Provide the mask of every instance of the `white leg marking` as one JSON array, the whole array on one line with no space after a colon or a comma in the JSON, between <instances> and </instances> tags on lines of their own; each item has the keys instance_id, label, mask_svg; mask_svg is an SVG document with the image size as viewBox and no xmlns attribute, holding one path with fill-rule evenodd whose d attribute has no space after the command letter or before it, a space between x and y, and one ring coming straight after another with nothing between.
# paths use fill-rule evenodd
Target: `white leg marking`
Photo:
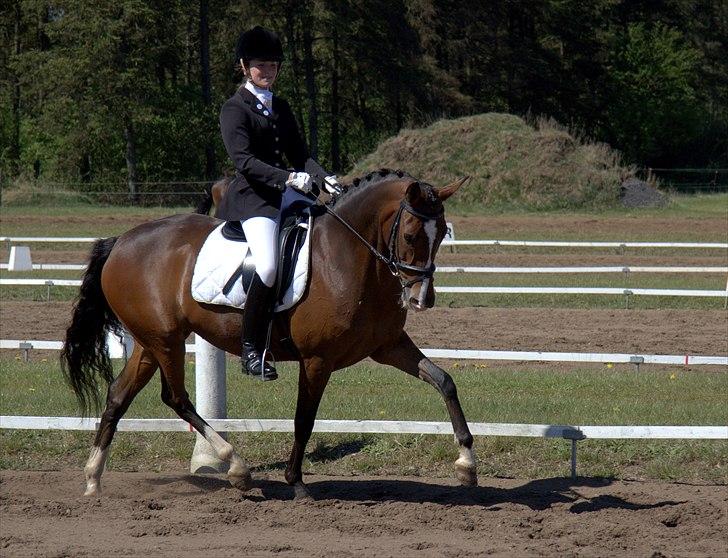
<instances>
[{"instance_id":1,"label":"white leg marking","mask_svg":"<svg viewBox=\"0 0 728 558\"><path fill-rule=\"evenodd\" d=\"M245 483L249 482L250 472L247 466L241 457L236 454L232 445L219 435L215 430L206 425L202 434L206 438L221 460L229 462L228 477L232 479L240 479Z\"/></svg>"},{"instance_id":2,"label":"white leg marking","mask_svg":"<svg viewBox=\"0 0 728 558\"><path fill-rule=\"evenodd\" d=\"M475 454L472 448L467 448L461 445L460 450L460 457L455 461L456 466L472 469L476 468L476 459Z\"/></svg>"},{"instance_id":3,"label":"white leg marking","mask_svg":"<svg viewBox=\"0 0 728 558\"><path fill-rule=\"evenodd\" d=\"M215 430L208 426L205 426L203 435L214 449L220 459L229 462L234 452L232 445L219 435Z\"/></svg>"},{"instance_id":4,"label":"white leg marking","mask_svg":"<svg viewBox=\"0 0 728 558\"><path fill-rule=\"evenodd\" d=\"M93 496L100 495L101 491L101 484L100 480L103 472L108 452L108 447L103 450L95 446L92 449L90 456L84 469L87 484L84 496Z\"/></svg>"}]
</instances>

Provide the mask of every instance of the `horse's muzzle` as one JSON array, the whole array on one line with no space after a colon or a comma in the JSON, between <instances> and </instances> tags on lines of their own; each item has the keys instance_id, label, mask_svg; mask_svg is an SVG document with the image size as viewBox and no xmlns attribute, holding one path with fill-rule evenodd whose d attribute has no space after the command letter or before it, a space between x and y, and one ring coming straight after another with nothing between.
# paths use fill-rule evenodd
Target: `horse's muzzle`
<instances>
[{"instance_id":1,"label":"horse's muzzle","mask_svg":"<svg viewBox=\"0 0 728 558\"><path fill-rule=\"evenodd\" d=\"M407 301L407 306L416 312L420 312L433 307L435 302L435 297L434 286L430 277L422 279L424 280L405 290L405 298Z\"/></svg>"}]
</instances>

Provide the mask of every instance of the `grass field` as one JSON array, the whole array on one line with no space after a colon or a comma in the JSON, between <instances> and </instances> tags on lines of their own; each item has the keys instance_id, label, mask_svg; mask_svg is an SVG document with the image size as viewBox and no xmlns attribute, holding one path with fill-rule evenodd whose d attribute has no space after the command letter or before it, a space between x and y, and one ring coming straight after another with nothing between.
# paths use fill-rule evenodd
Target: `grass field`
<instances>
[{"instance_id":1,"label":"grass field","mask_svg":"<svg viewBox=\"0 0 728 558\"><path fill-rule=\"evenodd\" d=\"M719 425L728 423L728 408L724 405L728 386L728 375L652 367L637 374L626 366L611 368L597 366L563 370L537 365L507 366L454 363L449 363L468 421L482 422L570 424L644 424ZM629 478L635 477L691 481L728 482L728 441L608 441L590 440L580 444L580 474ZM350 435L316 434L312 440L307 468L313 472L339 474L419 474L448 475L457 452L449 436L399 435ZM431 387L395 371L364 363L334 374L317 417L333 419L448 420L443 402ZM1 363L0 405L3 414L77 416L77 410L71 390L64 385L55 359L42 358L26 363L4 355ZM568 470L569 443L560 440L480 438L476 439L481 474L525 477L565 474ZM87 432L0 431L0 467L41 469L70 466L79 468L86 458L93 435ZM264 385L240 375L237 359L228 359L228 415L233 418L291 418L294 412L297 374L291 364L283 364L280 381ZM176 433L120 433L112 449L110 467L137 470L186 466L194 437ZM244 457L260 468L280 468L286 460L292 438L290 434L231 434L231 439ZM126 416L173 418L175 414L160 402L158 381L153 380L135 401ZM188 363L188 390L194 395L193 362Z\"/></svg>"}]
</instances>

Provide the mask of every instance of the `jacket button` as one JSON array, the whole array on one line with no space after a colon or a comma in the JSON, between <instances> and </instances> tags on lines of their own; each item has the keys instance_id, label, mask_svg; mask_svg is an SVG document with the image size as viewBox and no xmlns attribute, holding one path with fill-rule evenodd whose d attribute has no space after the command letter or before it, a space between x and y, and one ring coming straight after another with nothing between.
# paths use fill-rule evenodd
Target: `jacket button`
<instances>
[{"instance_id":1,"label":"jacket button","mask_svg":"<svg viewBox=\"0 0 728 558\"><path fill-rule=\"evenodd\" d=\"M270 114L268 110L264 110L263 113L266 117L267 116Z\"/></svg>"},{"instance_id":2,"label":"jacket button","mask_svg":"<svg viewBox=\"0 0 728 558\"><path fill-rule=\"evenodd\" d=\"M276 143L277 142L279 141L279 137L277 135L275 138Z\"/></svg>"},{"instance_id":3,"label":"jacket button","mask_svg":"<svg viewBox=\"0 0 728 558\"><path fill-rule=\"evenodd\" d=\"M277 125L275 124L272 125L273 129L277 129Z\"/></svg>"},{"instance_id":4,"label":"jacket button","mask_svg":"<svg viewBox=\"0 0 728 558\"><path fill-rule=\"evenodd\" d=\"M276 154L280 154L280 150L276 149L275 152Z\"/></svg>"},{"instance_id":5,"label":"jacket button","mask_svg":"<svg viewBox=\"0 0 728 558\"><path fill-rule=\"evenodd\" d=\"M261 109L263 108L262 104L260 103L259 102L256 106L256 108L260 110Z\"/></svg>"}]
</instances>

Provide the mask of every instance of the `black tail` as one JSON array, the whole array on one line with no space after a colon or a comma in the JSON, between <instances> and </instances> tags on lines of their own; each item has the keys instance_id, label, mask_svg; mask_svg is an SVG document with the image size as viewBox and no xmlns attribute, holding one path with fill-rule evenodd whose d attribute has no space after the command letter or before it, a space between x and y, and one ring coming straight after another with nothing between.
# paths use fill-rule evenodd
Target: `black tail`
<instances>
[{"instance_id":1,"label":"black tail","mask_svg":"<svg viewBox=\"0 0 728 558\"><path fill-rule=\"evenodd\" d=\"M109 306L101 287L101 272L117 239L116 237L97 240L91 251L89 263L83 278L79 295L74 308L72 322L67 330L65 342L61 354L61 366L65 378L76 394L83 416L87 416L91 406L97 413L100 407L97 376L101 376L108 385L113 379L113 368L106 347L106 330L119 331L122 325Z\"/></svg>"},{"instance_id":2,"label":"black tail","mask_svg":"<svg viewBox=\"0 0 728 558\"><path fill-rule=\"evenodd\" d=\"M203 198L198 203L195 209L196 214L208 215L211 208L213 204L212 189L212 185L209 184L204 187L205 193Z\"/></svg>"}]
</instances>

